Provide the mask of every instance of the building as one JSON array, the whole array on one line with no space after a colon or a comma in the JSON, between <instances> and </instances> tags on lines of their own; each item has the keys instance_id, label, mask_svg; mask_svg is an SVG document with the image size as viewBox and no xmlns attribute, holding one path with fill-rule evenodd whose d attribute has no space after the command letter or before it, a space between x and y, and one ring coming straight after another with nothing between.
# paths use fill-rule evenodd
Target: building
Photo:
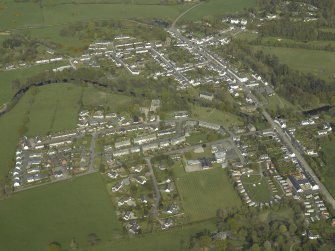
<instances>
[{"instance_id":1,"label":"building","mask_svg":"<svg viewBox=\"0 0 335 251\"><path fill-rule=\"evenodd\" d=\"M131 145L131 143L129 139L126 140L118 142L115 143L115 147L116 149L119 148L126 147Z\"/></svg>"},{"instance_id":2,"label":"building","mask_svg":"<svg viewBox=\"0 0 335 251\"><path fill-rule=\"evenodd\" d=\"M216 124L203 121L199 121L199 127L201 127L214 130L218 130L220 129L220 125Z\"/></svg>"},{"instance_id":3,"label":"building","mask_svg":"<svg viewBox=\"0 0 335 251\"><path fill-rule=\"evenodd\" d=\"M201 92L199 95L199 97L207 100L212 101L214 99L214 95L211 93L205 92Z\"/></svg>"},{"instance_id":4,"label":"building","mask_svg":"<svg viewBox=\"0 0 335 251\"><path fill-rule=\"evenodd\" d=\"M176 138L171 139L171 145L175 145L185 142L186 140L185 136L181 136Z\"/></svg>"},{"instance_id":5,"label":"building","mask_svg":"<svg viewBox=\"0 0 335 251\"><path fill-rule=\"evenodd\" d=\"M287 181L289 185L293 188L296 193L301 193L303 192L303 188L302 190L301 186L295 177L291 175L289 175Z\"/></svg>"},{"instance_id":6,"label":"building","mask_svg":"<svg viewBox=\"0 0 335 251\"><path fill-rule=\"evenodd\" d=\"M157 139L157 138L156 134L149 134L151 135L140 136L135 138L134 140L134 144L136 144L143 145L141 144L146 143Z\"/></svg>"}]
</instances>

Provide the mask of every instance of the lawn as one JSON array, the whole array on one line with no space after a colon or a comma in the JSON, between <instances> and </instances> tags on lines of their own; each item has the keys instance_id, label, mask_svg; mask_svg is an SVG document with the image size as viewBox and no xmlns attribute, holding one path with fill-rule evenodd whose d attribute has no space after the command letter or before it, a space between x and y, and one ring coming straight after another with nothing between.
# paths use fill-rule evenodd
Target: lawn
<instances>
[{"instance_id":1,"label":"lawn","mask_svg":"<svg viewBox=\"0 0 335 251\"><path fill-rule=\"evenodd\" d=\"M218 110L214 108L208 108L197 106L193 106L192 109L192 117L196 118L197 119L204 120L208 122L216 123L224 126L239 125L243 124L241 118L238 116L231 113L226 112Z\"/></svg>"},{"instance_id":2,"label":"lawn","mask_svg":"<svg viewBox=\"0 0 335 251\"><path fill-rule=\"evenodd\" d=\"M285 63L290 67L299 71L312 74L318 77L327 81L334 81L335 71L334 72L335 58L335 52L315 50L292 48L275 47L267 46L253 46L253 48L257 50L261 50L267 53L276 55L279 59L280 63Z\"/></svg>"},{"instance_id":3,"label":"lawn","mask_svg":"<svg viewBox=\"0 0 335 251\"><path fill-rule=\"evenodd\" d=\"M219 168L191 173L184 173L180 171L174 172L177 173L176 182L178 190L182 199L183 205L185 212L186 219L190 221L197 221L211 218L216 216L216 210L220 208L224 208L239 207L241 204L240 198L238 197L237 193L229 179L226 170ZM174 168L184 168L180 166Z\"/></svg>"},{"instance_id":4,"label":"lawn","mask_svg":"<svg viewBox=\"0 0 335 251\"><path fill-rule=\"evenodd\" d=\"M256 202L269 202L269 201L271 197L271 193L269 189L267 181L259 175L250 175L250 177L243 175L241 179L242 182L244 187L250 198L252 200Z\"/></svg>"},{"instance_id":5,"label":"lawn","mask_svg":"<svg viewBox=\"0 0 335 251\"><path fill-rule=\"evenodd\" d=\"M0 236L1 250L12 251L21 250L30 251L45 251L49 242L55 241L59 242L64 248L68 248L72 238L75 238L79 245L87 245L87 235L94 232L102 241L107 241L120 234L123 229L117 219L110 199L107 193L103 180L99 174L93 174L85 176L78 177L73 180L61 182L25 191L16 194L0 203L0 219L1 223Z\"/></svg>"},{"instance_id":6,"label":"lawn","mask_svg":"<svg viewBox=\"0 0 335 251\"><path fill-rule=\"evenodd\" d=\"M324 184L332 195L335 196L335 181L334 183L335 175L335 153L334 155L335 149L335 140L333 139L334 140L326 141L321 143L322 150L324 154L326 161L327 167L327 171L323 174L322 174L324 182Z\"/></svg>"}]
</instances>

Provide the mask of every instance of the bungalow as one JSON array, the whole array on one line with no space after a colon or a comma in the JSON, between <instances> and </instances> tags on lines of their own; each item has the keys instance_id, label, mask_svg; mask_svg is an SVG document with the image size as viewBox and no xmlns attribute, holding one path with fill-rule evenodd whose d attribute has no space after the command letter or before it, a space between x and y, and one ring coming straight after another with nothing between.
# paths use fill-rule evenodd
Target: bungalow
<instances>
[{"instance_id":1,"label":"bungalow","mask_svg":"<svg viewBox=\"0 0 335 251\"><path fill-rule=\"evenodd\" d=\"M140 148L139 146L136 146L132 147L129 149L131 153L139 153L141 149Z\"/></svg>"},{"instance_id":2,"label":"bungalow","mask_svg":"<svg viewBox=\"0 0 335 251\"><path fill-rule=\"evenodd\" d=\"M147 204L148 202L148 197L146 195L142 195L141 194L140 199L143 204Z\"/></svg>"},{"instance_id":3,"label":"bungalow","mask_svg":"<svg viewBox=\"0 0 335 251\"><path fill-rule=\"evenodd\" d=\"M187 118L189 116L187 111L178 111L180 112L176 112L174 116L176 119L185 118Z\"/></svg>"},{"instance_id":4,"label":"bungalow","mask_svg":"<svg viewBox=\"0 0 335 251\"><path fill-rule=\"evenodd\" d=\"M172 192L174 190L174 186L173 183L169 182L171 183L167 183L164 189L165 192L168 193Z\"/></svg>"},{"instance_id":5,"label":"bungalow","mask_svg":"<svg viewBox=\"0 0 335 251\"><path fill-rule=\"evenodd\" d=\"M170 228L173 224L173 220L170 218L166 218L168 219L165 219L161 225L161 229L164 230Z\"/></svg>"},{"instance_id":6,"label":"bungalow","mask_svg":"<svg viewBox=\"0 0 335 251\"><path fill-rule=\"evenodd\" d=\"M58 170L54 172L54 176L55 178L59 178L63 177L64 173L63 175L63 171L59 170Z\"/></svg>"},{"instance_id":7,"label":"bungalow","mask_svg":"<svg viewBox=\"0 0 335 251\"><path fill-rule=\"evenodd\" d=\"M167 209L166 212L169 214L175 214L179 212L179 207L175 204L170 204Z\"/></svg>"},{"instance_id":8,"label":"bungalow","mask_svg":"<svg viewBox=\"0 0 335 251\"><path fill-rule=\"evenodd\" d=\"M170 145L170 141L168 140L162 140L159 142L159 146L160 148L167 147Z\"/></svg>"},{"instance_id":9,"label":"bungalow","mask_svg":"<svg viewBox=\"0 0 335 251\"><path fill-rule=\"evenodd\" d=\"M135 181L140 184L142 185L146 183L147 181L146 177L144 176L137 176L136 178L135 176Z\"/></svg>"},{"instance_id":10,"label":"bungalow","mask_svg":"<svg viewBox=\"0 0 335 251\"><path fill-rule=\"evenodd\" d=\"M120 190L123 186L124 185L122 181L119 182L112 187L112 192L116 192Z\"/></svg>"}]
</instances>

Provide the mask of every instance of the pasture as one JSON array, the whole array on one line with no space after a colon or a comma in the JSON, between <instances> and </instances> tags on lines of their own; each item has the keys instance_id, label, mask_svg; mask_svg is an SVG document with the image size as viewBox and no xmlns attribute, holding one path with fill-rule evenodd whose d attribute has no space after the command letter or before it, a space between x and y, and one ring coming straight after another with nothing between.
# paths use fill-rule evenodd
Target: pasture
<instances>
[{"instance_id":1,"label":"pasture","mask_svg":"<svg viewBox=\"0 0 335 251\"><path fill-rule=\"evenodd\" d=\"M177 185L178 191L182 200L183 206L185 213L186 220L190 222L194 221L198 221L215 217L216 215L216 210L222 208L226 208L239 207L241 204L240 198L238 197L237 193L228 177L227 171L220 168L213 168L215 169L190 173L186 173L180 170L174 170L176 183ZM182 166L174 167L175 168L183 168Z\"/></svg>"},{"instance_id":2,"label":"pasture","mask_svg":"<svg viewBox=\"0 0 335 251\"><path fill-rule=\"evenodd\" d=\"M334 69L335 61L335 52L315 50L304 49L292 48L274 47L268 46L252 46L256 50L261 50L268 54L272 54L276 55L279 59L280 63L286 64L290 67L305 73L310 73L317 77L329 82L334 82L335 73Z\"/></svg>"},{"instance_id":3,"label":"pasture","mask_svg":"<svg viewBox=\"0 0 335 251\"><path fill-rule=\"evenodd\" d=\"M99 174L91 174L70 180L48 185L18 193L0 203L0 218L2 226L0 230L0 242L1 250L14 251L18 250L33 251L43 251L47 249L48 243L55 241L60 243L62 247L68 249L72 238L76 240L79 245L88 245L88 234L94 233L103 241L107 241L120 235L122 227L117 219L110 199L107 193L103 180Z\"/></svg>"},{"instance_id":4,"label":"pasture","mask_svg":"<svg viewBox=\"0 0 335 251\"><path fill-rule=\"evenodd\" d=\"M252 174L248 177L247 175L242 175L241 180L246 191L252 201L257 202L269 202L271 198L271 193L269 189L268 184L264 177L260 175Z\"/></svg>"}]
</instances>

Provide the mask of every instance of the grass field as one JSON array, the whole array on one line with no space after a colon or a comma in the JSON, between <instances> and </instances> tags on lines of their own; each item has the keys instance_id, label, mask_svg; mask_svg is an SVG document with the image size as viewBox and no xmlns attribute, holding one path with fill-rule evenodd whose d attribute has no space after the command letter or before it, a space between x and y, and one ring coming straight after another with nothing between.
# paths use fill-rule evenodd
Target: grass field
<instances>
[{"instance_id":1,"label":"grass field","mask_svg":"<svg viewBox=\"0 0 335 251\"><path fill-rule=\"evenodd\" d=\"M259 175L250 175L250 177L243 175L241 179L242 182L244 187L250 198L252 200L256 202L268 202L270 199L271 194L268 185L267 181Z\"/></svg>"},{"instance_id":2,"label":"grass field","mask_svg":"<svg viewBox=\"0 0 335 251\"><path fill-rule=\"evenodd\" d=\"M186 15L183 18L187 20L196 20L209 16L222 15L228 13L234 13L242 10L256 5L256 0L211 0L191 11Z\"/></svg>"},{"instance_id":3,"label":"grass field","mask_svg":"<svg viewBox=\"0 0 335 251\"><path fill-rule=\"evenodd\" d=\"M16 91L13 89L11 84L13 80L19 80L23 82L24 84L25 79L26 79L37 74L38 73L58 67L65 64L66 63L52 63L54 64L41 65L37 65L29 68L12 70L8 71L0 72L0 106L4 103L6 103L11 100Z\"/></svg>"},{"instance_id":4,"label":"grass field","mask_svg":"<svg viewBox=\"0 0 335 251\"><path fill-rule=\"evenodd\" d=\"M122 105L129 101L129 97L101 91L93 87L82 87L77 85L67 84L55 84L36 88L35 89L35 94L30 90L24 95L18 103L11 111L0 118L0 138L3 143L3 147L0 152L0 163L2 164L0 170L0 177L6 175L9 169L14 164L10 162L14 156L15 150L19 140L21 130L25 125L27 129L24 135L32 136L42 135L76 128L78 114L80 107L79 103L81 99L84 107L95 107L98 105L109 106L111 110L115 111L119 105Z\"/></svg>"},{"instance_id":5,"label":"grass field","mask_svg":"<svg viewBox=\"0 0 335 251\"><path fill-rule=\"evenodd\" d=\"M192 117L194 117L201 120L205 120L209 122L215 123L226 126L236 125L240 125L243 124L240 118L236 115L226 112L221 111L214 108L208 108L197 106L193 106L192 109Z\"/></svg>"},{"instance_id":6,"label":"grass field","mask_svg":"<svg viewBox=\"0 0 335 251\"><path fill-rule=\"evenodd\" d=\"M334 81L335 72L334 68L335 62L335 52L324 51L293 48L272 47L268 46L252 46L256 50L261 50L267 53L276 55L279 59L280 63L284 63L296 70L307 73L311 73L316 76L327 81Z\"/></svg>"},{"instance_id":7,"label":"grass field","mask_svg":"<svg viewBox=\"0 0 335 251\"><path fill-rule=\"evenodd\" d=\"M190 173L185 173L180 170L174 171L177 175L176 180L178 190L182 199L183 205L187 219L191 221L197 221L211 218L216 216L216 209L223 208L239 207L241 203L236 191L229 180L226 170L218 168L209 170ZM174 168L183 168L182 166Z\"/></svg>"},{"instance_id":8,"label":"grass field","mask_svg":"<svg viewBox=\"0 0 335 251\"><path fill-rule=\"evenodd\" d=\"M108 241L121 233L122 227L117 219L110 199L107 193L103 180L99 174L92 174L76 178L74 180L61 182L25 191L14 195L10 198L1 202L0 207L0 218L1 222L0 237L0 244L1 250L12 251L22 250L29 251L42 251L47 250L48 242L57 241L65 248L69 248L71 238L75 238L79 245L87 245L87 235L94 232L103 241Z\"/></svg>"}]
</instances>

